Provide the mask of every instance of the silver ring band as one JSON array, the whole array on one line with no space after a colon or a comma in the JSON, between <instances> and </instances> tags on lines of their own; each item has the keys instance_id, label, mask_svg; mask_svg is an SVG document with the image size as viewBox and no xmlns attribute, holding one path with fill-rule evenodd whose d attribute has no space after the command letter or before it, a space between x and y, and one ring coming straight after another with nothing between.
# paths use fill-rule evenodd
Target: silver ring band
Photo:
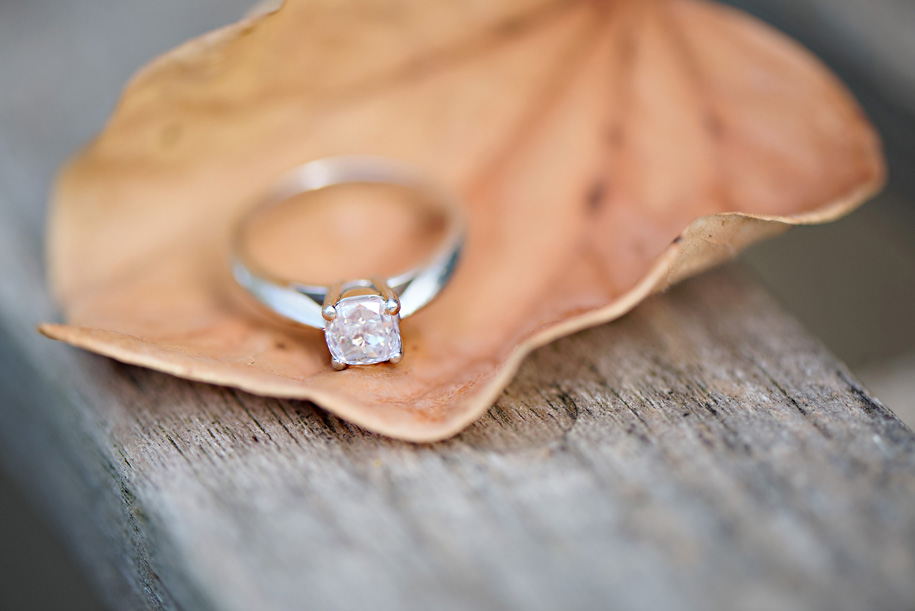
<instances>
[{"instance_id":1,"label":"silver ring band","mask_svg":"<svg viewBox=\"0 0 915 611\"><path fill-rule=\"evenodd\" d=\"M266 307L285 318L303 325L328 330L336 315L335 305L352 289L365 288L373 289L385 301L387 314L403 318L411 315L431 301L441 290L453 274L465 237L466 225L461 204L455 195L430 181L416 168L395 160L369 156L345 156L323 158L294 168L271 185L256 207L238 223L233 238L232 272L237 282ZM314 284L294 279L277 277L252 261L245 250L243 236L251 221L269 208L294 196L332 186L352 183L394 184L418 192L429 204L439 208L445 220L444 235L439 246L427 260L412 268L386 278L367 278L347 279L333 285ZM328 337L335 366L367 363L339 362Z\"/></svg>"}]
</instances>

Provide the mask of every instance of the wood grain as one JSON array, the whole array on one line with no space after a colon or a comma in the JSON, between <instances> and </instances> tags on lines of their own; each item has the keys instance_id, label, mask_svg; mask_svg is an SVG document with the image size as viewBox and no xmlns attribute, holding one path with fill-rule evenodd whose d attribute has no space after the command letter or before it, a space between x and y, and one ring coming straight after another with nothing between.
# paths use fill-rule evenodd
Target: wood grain
<instances>
[{"instance_id":1,"label":"wood grain","mask_svg":"<svg viewBox=\"0 0 915 611\"><path fill-rule=\"evenodd\" d=\"M450 441L418 446L369 434L304 402L258 398L235 390L189 382L93 356L30 341L3 355L4 388L29 379L14 413L4 409L3 438L43 481L70 532L84 534L103 585L116 608L213 609L556 609L906 609L915 604L915 436L752 283L731 269L704 275L647 302L623 320L566 338L535 352L487 416ZM15 431L40 431L42 450L16 439ZM37 369L41 353L57 367ZM77 497L74 511L60 496Z\"/></svg>"}]
</instances>

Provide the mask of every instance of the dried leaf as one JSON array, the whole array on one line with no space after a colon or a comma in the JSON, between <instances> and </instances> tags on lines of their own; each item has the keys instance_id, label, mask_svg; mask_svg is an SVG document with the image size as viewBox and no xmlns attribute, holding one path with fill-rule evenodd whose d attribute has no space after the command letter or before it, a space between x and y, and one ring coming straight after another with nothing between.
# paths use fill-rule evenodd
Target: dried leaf
<instances>
[{"instance_id":1,"label":"dried leaf","mask_svg":"<svg viewBox=\"0 0 915 611\"><path fill-rule=\"evenodd\" d=\"M652 292L735 254L741 247L793 224L829 221L852 209L882 184L883 166L877 138L853 99L817 60L785 38L734 10L693 0L567 1L290 0L281 9L192 41L155 61L131 82L105 131L63 170L55 195L49 232L50 282L68 321L40 327L54 338L131 363L260 394L310 399L342 417L379 433L412 440L438 440L455 433L485 411L509 381L526 352L555 338L618 317ZM402 324L407 356L400 365L332 371L321 333L275 321L240 297L227 271L227 238L231 225L259 190L285 168L328 154L384 154L412 162L457 190L467 201L471 232L466 254L454 280L436 302ZM285 257L301 256L293 241Z\"/></svg>"}]
</instances>

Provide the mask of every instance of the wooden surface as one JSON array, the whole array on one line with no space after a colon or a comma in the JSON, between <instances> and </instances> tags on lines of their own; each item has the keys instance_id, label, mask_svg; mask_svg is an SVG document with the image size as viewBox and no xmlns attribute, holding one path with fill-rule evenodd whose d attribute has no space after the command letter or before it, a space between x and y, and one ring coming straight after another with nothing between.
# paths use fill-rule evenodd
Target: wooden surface
<instances>
[{"instance_id":1,"label":"wooden surface","mask_svg":"<svg viewBox=\"0 0 915 611\"><path fill-rule=\"evenodd\" d=\"M915 437L762 292L732 269L707 274L648 302L623 320L557 342L536 352L488 416L452 441L426 446L391 441L355 429L306 403L269 400L126 366L15 332L0 364L5 394L15 393L0 412L5 453L26 464L92 564L104 592L115 608L250 609L596 608L635 609L907 609L915 605Z\"/></svg>"},{"instance_id":2,"label":"wooden surface","mask_svg":"<svg viewBox=\"0 0 915 611\"><path fill-rule=\"evenodd\" d=\"M908 610L915 606L915 435L857 385L853 377L754 285L732 269L703 276L649 302L621 321L548 345L529 358L515 382L483 420L453 441L430 446L397 443L360 432L305 403L269 401L122 365L44 340L32 329L38 320L56 316L44 290L41 260L42 209L49 175L67 152L96 129L121 82L141 60L191 34L122 13L122 52L95 53L57 33L70 47L35 47L29 63L10 62L34 85L1 92L0 260L9 262L0 289L0 460L31 492L89 569L102 595L114 609L418 609L515 608ZM16 40L9 14L27 4L0 6L0 41ZM65 15L70 29L84 17L84 9L47 2L48 14ZM175 39L149 43L153 31L172 32ZM70 83L67 105L56 94L59 83ZM88 71L83 55L100 58Z\"/></svg>"}]
</instances>

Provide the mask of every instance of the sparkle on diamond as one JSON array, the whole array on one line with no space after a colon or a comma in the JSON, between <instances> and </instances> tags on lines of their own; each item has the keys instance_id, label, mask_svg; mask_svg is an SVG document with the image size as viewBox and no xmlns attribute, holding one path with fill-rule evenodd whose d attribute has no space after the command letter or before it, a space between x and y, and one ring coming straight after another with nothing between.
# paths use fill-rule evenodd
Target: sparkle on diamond
<instances>
[{"instance_id":1,"label":"sparkle on diamond","mask_svg":"<svg viewBox=\"0 0 915 611\"><path fill-rule=\"evenodd\" d=\"M336 305L337 317L325 326L325 338L332 357L349 365L366 365L387 361L401 352L401 340L398 316L385 313L385 300L379 295L364 295L341 299Z\"/></svg>"}]
</instances>

